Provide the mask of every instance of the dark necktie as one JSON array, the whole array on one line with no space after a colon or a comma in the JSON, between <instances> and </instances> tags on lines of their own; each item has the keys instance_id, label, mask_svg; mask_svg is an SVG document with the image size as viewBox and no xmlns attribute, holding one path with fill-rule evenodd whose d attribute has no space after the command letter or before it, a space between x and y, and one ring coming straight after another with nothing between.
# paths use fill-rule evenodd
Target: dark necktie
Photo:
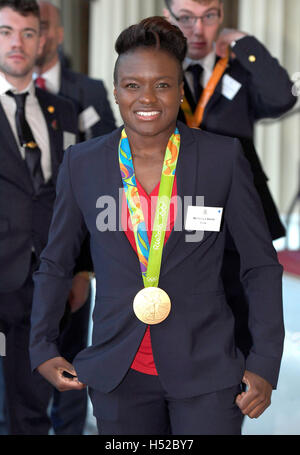
<instances>
[{"instance_id":1,"label":"dark necktie","mask_svg":"<svg viewBox=\"0 0 300 455\"><path fill-rule=\"evenodd\" d=\"M203 71L203 67L199 64L195 64L193 65L189 65L187 69L187 71L191 72L193 76L193 84L195 99L197 103L202 93L203 89L200 83L200 78Z\"/></svg>"},{"instance_id":2,"label":"dark necktie","mask_svg":"<svg viewBox=\"0 0 300 455\"><path fill-rule=\"evenodd\" d=\"M28 93L20 94L15 94L8 90L7 94L15 99L17 109L16 110L15 118L18 136L20 145L24 147L25 151L25 161L29 170L32 182L36 193L37 193L40 187L44 182L44 178L41 166L41 152L38 146L35 141L33 134L29 125L25 117L25 104Z\"/></svg>"}]
</instances>

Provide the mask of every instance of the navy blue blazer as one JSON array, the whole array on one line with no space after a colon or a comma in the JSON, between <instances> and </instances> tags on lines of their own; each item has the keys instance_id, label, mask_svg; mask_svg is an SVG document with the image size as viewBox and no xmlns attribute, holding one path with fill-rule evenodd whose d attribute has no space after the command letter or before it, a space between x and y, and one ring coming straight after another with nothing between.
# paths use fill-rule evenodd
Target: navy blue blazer
<instances>
[{"instance_id":1,"label":"navy blue blazer","mask_svg":"<svg viewBox=\"0 0 300 455\"><path fill-rule=\"evenodd\" d=\"M261 205L254 187L248 162L244 157L238 140L188 128L178 121L181 138L181 147L176 174L178 194L181 198L190 197L194 206L196 196L204 196L204 206L225 208L220 232L205 232L202 239L192 242L187 241L185 230L173 230L164 248L159 286L169 294L172 302L171 313L165 321L150 328L155 363L164 388L171 396L184 398L228 387L241 382L245 368L264 377L276 388L282 352L284 332L282 316L282 301L281 290L282 270L274 250ZM57 196L48 244L41 256L41 267L34 277L35 283L30 350L33 370L45 361L59 355L56 343L60 319L71 282L74 260L88 229L91 239L91 250L96 278L96 298L93 316L93 330L92 345L78 354L74 361L79 380L103 392L109 392L119 384L131 365L147 326L136 318L132 306L134 297L143 285L138 259L124 232L119 230L119 190L122 186L118 160L118 146L121 128L109 135L71 147L65 154L57 185ZM220 272L227 228L231 232L241 258L241 277L249 302L249 315L253 346L246 361L234 344L234 318L227 304ZM179 204L177 218L184 215L186 208ZM110 230L103 228L105 223L110 225Z\"/></svg>"},{"instance_id":2,"label":"navy blue blazer","mask_svg":"<svg viewBox=\"0 0 300 455\"><path fill-rule=\"evenodd\" d=\"M46 121L49 135L52 171L52 176L50 181L42 187L38 195L35 195L27 166L21 156L19 149L7 118L0 104L0 164L0 293L12 292L20 288L28 276L33 245L38 256L47 243L49 229L55 197L55 187L59 166L63 158L64 146L64 134L73 133L77 137L77 122L75 112L71 102L36 88L36 94Z\"/></svg>"},{"instance_id":3,"label":"navy blue blazer","mask_svg":"<svg viewBox=\"0 0 300 455\"><path fill-rule=\"evenodd\" d=\"M59 94L60 95L67 98L72 101L78 115L88 108L93 107L97 113L100 119L89 128L89 131L85 131L81 136L82 141L88 139L106 134L112 131L116 128L114 116L109 103L105 87L102 81L100 80L93 79L81 73L75 72L63 66L61 68L61 84Z\"/></svg>"}]
</instances>

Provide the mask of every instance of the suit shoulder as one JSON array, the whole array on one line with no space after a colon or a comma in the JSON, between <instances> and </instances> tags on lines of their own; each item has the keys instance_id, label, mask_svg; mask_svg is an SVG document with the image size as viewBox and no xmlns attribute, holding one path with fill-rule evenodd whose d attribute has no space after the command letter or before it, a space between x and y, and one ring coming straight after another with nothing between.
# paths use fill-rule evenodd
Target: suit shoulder
<instances>
[{"instance_id":1,"label":"suit shoulder","mask_svg":"<svg viewBox=\"0 0 300 455\"><path fill-rule=\"evenodd\" d=\"M36 92L37 98L50 106L51 105L58 105L63 108L68 109L73 111L74 109L72 102L65 98L59 95L54 94L38 88L36 88Z\"/></svg>"},{"instance_id":2,"label":"suit shoulder","mask_svg":"<svg viewBox=\"0 0 300 455\"><path fill-rule=\"evenodd\" d=\"M196 129L192 129L192 133L196 141L199 145L198 150L202 153L213 154L221 158L221 157L226 156L226 157L230 156L234 157L241 150L241 146L240 139L236 138L214 133Z\"/></svg>"},{"instance_id":3,"label":"suit shoulder","mask_svg":"<svg viewBox=\"0 0 300 455\"><path fill-rule=\"evenodd\" d=\"M83 88L92 88L98 86L104 87L104 84L102 80L98 79L91 78L91 77L85 74L78 72L73 71L68 69L64 69L61 76L71 80L75 83L80 85Z\"/></svg>"},{"instance_id":4,"label":"suit shoulder","mask_svg":"<svg viewBox=\"0 0 300 455\"><path fill-rule=\"evenodd\" d=\"M102 136L90 139L90 140L73 145L69 150L70 157L70 161L75 165L79 164L83 160L88 163L92 163L94 159L98 160L103 158L106 152L109 153L113 153L113 150L117 150L120 138L120 128L112 132Z\"/></svg>"}]
</instances>

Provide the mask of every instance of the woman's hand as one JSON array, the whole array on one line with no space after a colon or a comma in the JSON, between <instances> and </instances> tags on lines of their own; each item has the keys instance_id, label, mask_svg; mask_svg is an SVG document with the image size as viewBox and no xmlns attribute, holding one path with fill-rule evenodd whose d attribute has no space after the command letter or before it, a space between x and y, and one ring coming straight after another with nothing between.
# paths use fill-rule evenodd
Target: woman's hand
<instances>
[{"instance_id":1,"label":"woman's hand","mask_svg":"<svg viewBox=\"0 0 300 455\"><path fill-rule=\"evenodd\" d=\"M60 392L71 390L78 390L85 389L86 385L78 381L77 374L72 364L71 364L66 360L62 357L55 357L39 365L37 369L40 374L56 388ZM63 372L65 372L74 377L66 377Z\"/></svg>"},{"instance_id":2,"label":"woman's hand","mask_svg":"<svg viewBox=\"0 0 300 455\"><path fill-rule=\"evenodd\" d=\"M236 399L236 403L241 410L243 414L251 418L257 418L269 407L271 403L272 385L267 381L261 377L256 374L246 370L243 378L242 382L246 384L249 390L238 395Z\"/></svg>"}]
</instances>

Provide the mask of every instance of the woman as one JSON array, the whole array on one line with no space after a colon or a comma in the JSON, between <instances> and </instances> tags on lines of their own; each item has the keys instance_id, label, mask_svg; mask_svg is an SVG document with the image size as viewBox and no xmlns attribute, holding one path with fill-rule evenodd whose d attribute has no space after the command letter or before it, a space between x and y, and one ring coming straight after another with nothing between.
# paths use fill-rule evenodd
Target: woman
<instances>
[{"instance_id":1,"label":"woman","mask_svg":"<svg viewBox=\"0 0 300 455\"><path fill-rule=\"evenodd\" d=\"M181 65L186 51L186 41L179 29L161 18L153 17L127 29L117 38L116 49L119 55L115 69L115 96L125 125L111 134L71 148L66 152L59 176L56 204L48 244L41 257L41 267L35 278L36 285L32 318L31 353L32 365L59 390L79 389L88 385L99 430L103 434L240 434L242 413L257 418L269 405L272 388L276 386L282 350L283 333L281 291L282 268L278 263L249 170L238 141L188 128L176 120L183 94ZM59 355L55 342L74 262L87 229L90 233L92 254L97 285L92 346L79 353L72 366ZM241 276L248 293L254 351L245 360L234 344L234 319L227 305L220 276L226 229L231 231L241 258ZM120 218L118 205L119 188L123 188ZM240 393L241 380L249 386L249 391ZM64 377L64 371L76 377ZM133 228L127 228L128 218Z\"/></svg>"}]
</instances>

